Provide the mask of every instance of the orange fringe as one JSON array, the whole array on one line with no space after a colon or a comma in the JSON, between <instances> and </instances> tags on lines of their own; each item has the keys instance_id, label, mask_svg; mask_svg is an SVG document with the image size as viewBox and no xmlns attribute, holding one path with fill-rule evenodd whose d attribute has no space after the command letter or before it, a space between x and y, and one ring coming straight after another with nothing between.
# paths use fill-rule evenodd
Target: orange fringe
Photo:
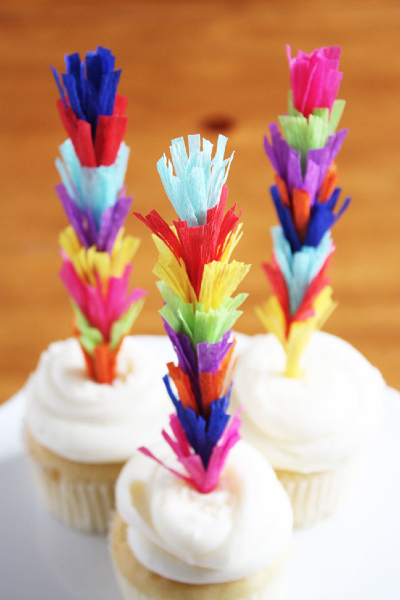
<instances>
[{"instance_id":1,"label":"orange fringe","mask_svg":"<svg viewBox=\"0 0 400 600\"><path fill-rule=\"evenodd\" d=\"M304 241L306 234L310 216L310 197L307 191L302 190L294 189L292 194L293 212L293 216L296 228L299 234L302 243Z\"/></svg>"},{"instance_id":2,"label":"orange fringe","mask_svg":"<svg viewBox=\"0 0 400 600\"><path fill-rule=\"evenodd\" d=\"M231 361L236 339L234 343L221 364L220 369L213 374L208 372L199 374L200 389L205 417L209 416L209 408L211 403L226 394L229 387L232 373L235 365L233 364L231 369ZM179 398L182 404L187 408L192 408L197 414L199 409L192 389L189 376L183 372L179 366L175 366L173 362L169 362L167 366L169 374L177 389ZM228 379L227 377L228 369L230 371Z\"/></svg>"},{"instance_id":3,"label":"orange fringe","mask_svg":"<svg viewBox=\"0 0 400 600\"><path fill-rule=\"evenodd\" d=\"M287 188L285 181L282 179L276 174L275 175L275 181L277 185L280 196L283 203L285 205L290 208L291 206Z\"/></svg>"},{"instance_id":4,"label":"orange fringe","mask_svg":"<svg viewBox=\"0 0 400 600\"><path fill-rule=\"evenodd\" d=\"M99 383L104 383L111 384L116 376L116 361L118 353L120 349L123 337L117 347L111 351L108 344L106 342L95 347L94 354L92 357L81 345L86 364L88 376L93 380Z\"/></svg>"},{"instance_id":5,"label":"orange fringe","mask_svg":"<svg viewBox=\"0 0 400 600\"><path fill-rule=\"evenodd\" d=\"M327 172L321 187L319 198L319 202L322 203L330 198L334 190L337 185L339 179L339 175L337 172L337 168L335 163L332 163Z\"/></svg>"},{"instance_id":6,"label":"orange fringe","mask_svg":"<svg viewBox=\"0 0 400 600\"><path fill-rule=\"evenodd\" d=\"M169 362L167 366L169 374L175 385L177 389L179 398L182 403L186 408L189 407L193 409L196 413L198 412L196 400L192 391L189 377L187 374L183 373L179 366L175 366L173 362Z\"/></svg>"}]
</instances>

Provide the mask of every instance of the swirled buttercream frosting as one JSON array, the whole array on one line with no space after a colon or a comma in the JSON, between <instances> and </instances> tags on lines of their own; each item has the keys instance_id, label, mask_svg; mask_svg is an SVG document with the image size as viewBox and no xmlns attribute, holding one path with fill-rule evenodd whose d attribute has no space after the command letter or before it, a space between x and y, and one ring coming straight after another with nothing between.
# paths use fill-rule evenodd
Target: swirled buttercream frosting
<instances>
[{"instance_id":1,"label":"swirled buttercream frosting","mask_svg":"<svg viewBox=\"0 0 400 600\"><path fill-rule=\"evenodd\" d=\"M117 376L112 384L97 383L87 376L83 354L77 340L73 338L53 343L41 355L37 369L31 374L24 389L27 400L26 422L29 431L40 444L66 459L87 463L104 463L126 461L139 446L152 441L158 434L167 417L169 404L162 381L165 370L162 360L150 351L136 337L126 337L117 358Z\"/></svg>"},{"instance_id":2,"label":"swirled buttercream frosting","mask_svg":"<svg viewBox=\"0 0 400 600\"><path fill-rule=\"evenodd\" d=\"M293 518L290 500L262 453L241 440L231 451L216 487L209 493L202 493L139 453L135 454L122 470L116 485L116 504L118 513L127 525L127 542L136 559L149 570L167 579L190 584L220 583L237 580L249 576L270 565L282 555L291 538Z\"/></svg>"},{"instance_id":3,"label":"swirled buttercream frosting","mask_svg":"<svg viewBox=\"0 0 400 600\"><path fill-rule=\"evenodd\" d=\"M236 370L234 387L235 401L242 405L242 436L260 449L275 469L306 473L330 470L334 468L342 461L357 453L371 437L382 417L384 381L379 371L374 367L352 346L338 337L322 332L315 332L305 350L300 363L302 371L301 377L292 379L285 376L285 353L274 335L256 335L240 356Z\"/></svg>"}]
</instances>

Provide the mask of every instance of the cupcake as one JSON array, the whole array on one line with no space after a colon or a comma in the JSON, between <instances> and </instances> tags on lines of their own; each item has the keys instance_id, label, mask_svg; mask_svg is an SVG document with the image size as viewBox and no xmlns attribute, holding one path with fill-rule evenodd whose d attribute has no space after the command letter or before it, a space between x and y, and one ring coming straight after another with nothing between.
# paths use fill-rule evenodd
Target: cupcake
<instances>
[{"instance_id":1,"label":"cupcake","mask_svg":"<svg viewBox=\"0 0 400 600\"><path fill-rule=\"evenodd\" d=\"M37 369L30 377L23 391L26 399L25 435L28 452L31 457L35 481L47 508L56 518L72 528L89 533L106 533L111 512L114 508L114 488L117 477L123 465L139 445L155 439L167 414L164 388L158 381L164 371L159 358L154 356L138 338L125 336L117 357L116 376L110 384L100 383L89 377L80 345L76 337L53 343L41 355Z\"/></svg>"},{"instance_id":2,"label":"cupcake","mask_svg":"<svg viewBox=\"0 0 400 600\"><path fill-rule=\"evenodd\" d=\"M334 161L348 130L335 131L344 108L344 101L336 99L342 75L338 70L341 48L325 47L308 54L301 52L293 59L288 47L292 89L289 95L288 115L279 117L283 137L277 124L270 125L270 140L265 136L265 150L276 172L276 184L271 187L271 193L281 226L272 228L274 250L272 262L263 266L273 292L266 304L256 310L269 334L255 337L239 359L236 377L235 400L243 406L243 436L261 450L275 469L292 500L296 526L306 526L333 513L349 492L359 461L381 418L384 383L380 373L356 350L343 340L318 331L335 307L328 271L335 249L330 229L350 204L347 198L338 212L334 213L341 190L335 186L338 177Z\"/></svg>"},{"instance_id":3,"label":"cupcake","mask_svg":"<svg viewBox=\"0 0 400 600\"><path fill-rule=\"evenodd\" d=\"M364 451L382 417L382 402L384 383L381 374L352 346L336 336L321 332L315 332L300 358L301 377L291 378L285 375L286 355L278 339L272 334L255 336L238 360L235 379L235 399L242 404L242 435L263 453L273 467L292 500L296 526L309 525L334 513L351 491L353 482L357 475Z\"/></svg>"},{"instance_id":4,"label":"cupcake","mask_svg":"<svg viewBox=\"0 0 400 600\"><path fill-rule=\"evenodd\" d=\"M177 598L191 600L229 599L234 600L271 600L279 597L283 568L289 551L292 532L293 518L290 501L273 470L260 452L241 440L230 452L215 489L207 493L202 493L185 481L137 453L124 467L117 482L116 491L117 512L111 527L111 552L117 578L124 600L160 600Z\"/></svg>"},{"instance_id":5,"label":"cupcake","mask_svg":"<svg viewBox=\"0 0 400 600\"><path fill-rule=\"evenodd\" d=\"M127 99L115 93L121 71L114 71L114 58L109 50L100 47L94 52L88 52L83 63L78 54L66 56L67 73L62 75L62 84L57 71L52 69L61 94L57 107L69 137L61 147L61 158L56 163L63 182L55 188L71 224L59 235L63 262L60 274L70 296L75 319L74 328L75 338L53 344L43 353L36 371L30 378L25 389L27 400L26 441L35 469L36 478L47 506L53 515L72 527L87 532L105 532L114 502L114 484L122 465L132 454L136 447L160 429L155 416L162 413L164 391L157 381L161 368L158 358L149 352L141 339L127 336L143 305L145 292L139 288L129 291L129 278L132 268L131 262L139 244L139 239L124 235L123 225L133 200L125 194L124 180L129 152L123 140L128 118L124 115Z\"/></svg>"},{"instance_id":6,"label":"cupcake","mask_svg":"<svg viewBox=\"0 0 400 600\"><path fill-rule=\"evenodd\" d=\"M177 354L178 364L169 363L164 381L176 412L170 416L170 432L163 430L163 436L168 445L152 451L142 446L123 469L116 485L116 512L111 529L111 551L117 577L124 599L160 600L166 598L251 600L276 598L282 566L288 551L294 519L289 499L271 467L260 453L239 438L240 419L238 413L231 419L227 413L230 401L234 340L231 329L238 315L237 307L244 297L231 296L249 268L229 258L238 239L239 219L234 207L224 215L227 197L226 178L231 159L223 160L226 138L219 137L215 158L211 159L211 143L204 139L202 151L200 136L189 136L189 157L182 138L173 141L171 150L176 176L164 157L157 165L166 191L179 216L172 230L154 210L142 220L153 230L160 254L155 271L162 279L158 286L166 303L161 311L167 333Z\"/></svg>"}]
</instances>

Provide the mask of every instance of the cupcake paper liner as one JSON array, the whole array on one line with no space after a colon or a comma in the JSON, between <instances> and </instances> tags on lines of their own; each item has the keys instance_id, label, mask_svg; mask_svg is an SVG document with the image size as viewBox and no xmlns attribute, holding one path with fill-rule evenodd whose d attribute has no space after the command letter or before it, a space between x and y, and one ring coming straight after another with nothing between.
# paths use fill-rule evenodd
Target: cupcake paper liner
<instances>
[{"instance_id":1,"label":"cupcake paper liner","mask_svg":"<svg viewBox=\"0 0 400 600\"><path fill-rule=\"evenodd\" d=\"M307 527L335 513L341 505L348 497L354 480L359 470L359 460L353 459L345 462L335 469L330 471L306 474L276 470L277 476L287 492L291 500L294 514L294 527Z\"/></svg>"},{"instance_id":2,"label":"cupcake paper liner","mask_svg":"<svg viewBox=\"0 0 400 600\"><path fill-rule=\"evenodd\" d=\"M46 507L53 516L66 525L82 532L103 534L107 532L115 502L114 489L116 480L124 463L83 463L69 460L56 454L39 443L27 429L25 429L25 441L33 470L34 480Z\"/></svg>"},{"instance_id":3,"label":"cupcake paper liner","mask_svg":"<svg viewBox=\"0 0 400 600\"><path fill-rule=\"evenodd\" d=\"M34 477L46 507L53 516L66 525L74 529L87 533L103 534L107 532L112 510L114 509L114 483L76 481L61 477L54 477L54 474L38 464L34 462Z\"/></svg>"}]
</instances>

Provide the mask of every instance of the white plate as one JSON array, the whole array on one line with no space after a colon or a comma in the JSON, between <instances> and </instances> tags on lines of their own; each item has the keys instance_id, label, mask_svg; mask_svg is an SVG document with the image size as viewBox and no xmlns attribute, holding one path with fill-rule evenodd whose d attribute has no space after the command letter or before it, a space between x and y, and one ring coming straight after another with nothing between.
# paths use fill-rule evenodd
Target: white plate
<instances>
[{"instance_id":1,"label":"white plate","mask_svg":"<svg viewBox=\"0 0 400 600\"><path fill-rule=\"evenodd\" d=\"M386 394L386 420L383 434L371 450L362 475L351 500L338 515L304 531L295 532L291 557L288 564L286 590L281 600L400 600L400 393L388 388ZM21 440L21 431L24 407L23 395L19 394L0 408L0 600L116 600L120 598L109 560L107 540L102 537L85 535L70 531L47 514L36 497ZM170 346L165 338L148 338L142 340L170 361L172 356ZM244 336L239 343L246 343Z\"/></svg>"}]
</instances>

